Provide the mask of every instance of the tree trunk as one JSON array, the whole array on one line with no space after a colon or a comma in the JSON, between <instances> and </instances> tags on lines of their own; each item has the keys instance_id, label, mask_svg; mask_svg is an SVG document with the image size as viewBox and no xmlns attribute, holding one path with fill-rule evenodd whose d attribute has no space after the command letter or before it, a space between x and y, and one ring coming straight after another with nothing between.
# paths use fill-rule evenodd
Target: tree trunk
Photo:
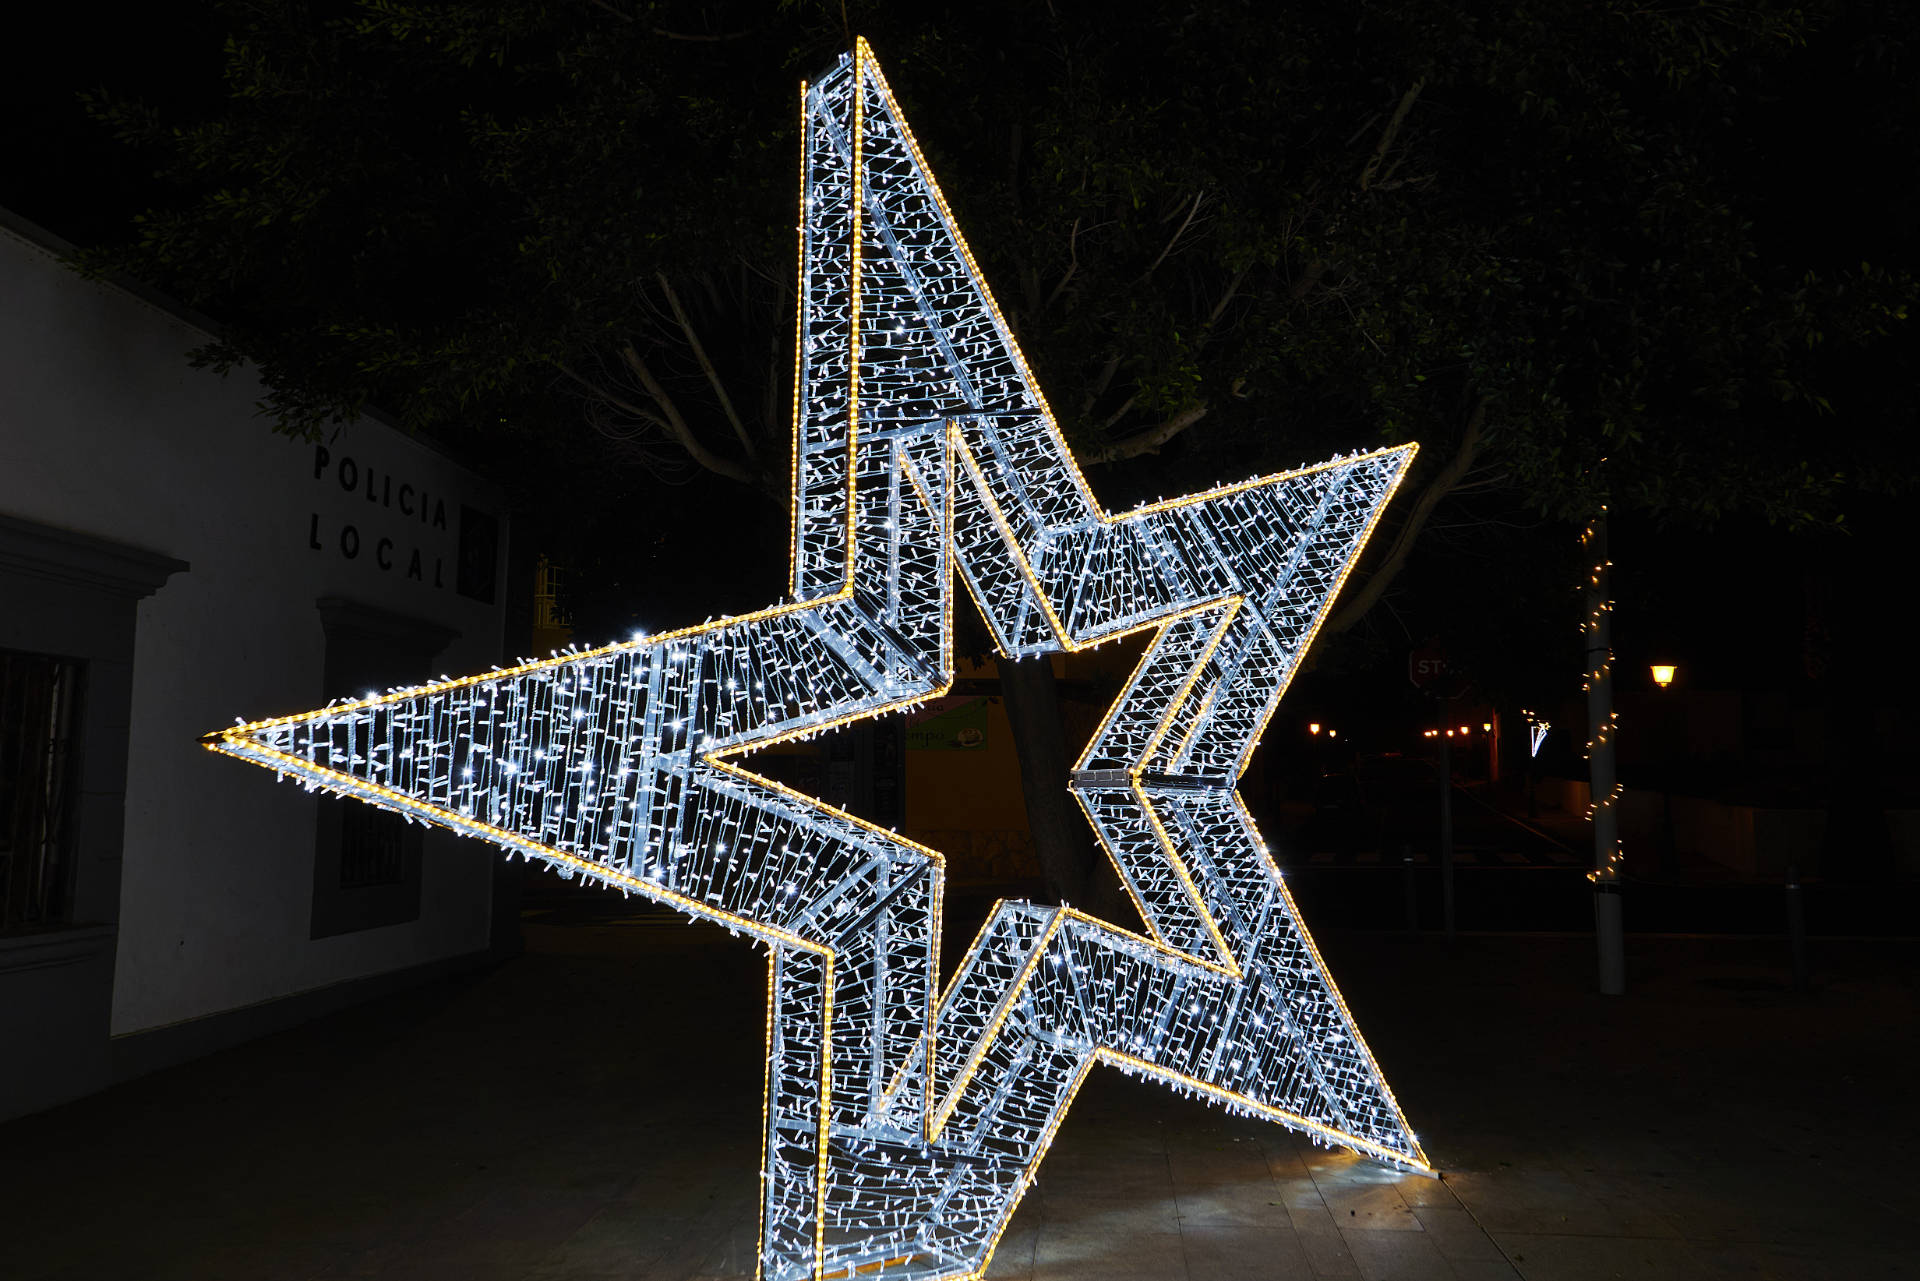
<instances>
[{"instance_id":1,"label":"tree trunk","mask_svg":"<svg viewBox=\"0 0 1920 1281\"><path fill-rule=\"evenodd\" d=\"M1128 925L1136 917L1116 874L1093 838L1092 830L1067 789L1072 764L1051 656L1025 658L994 657L1007 714L1013 730L1031 836L1049 897L1119 924Z\"/></svg>"},{"instance_id":2,"label":"tree trunk","mask_svg":"<svg viewBox=\"0 0 1920 1281\"><path fill-rule=\"evenodd\" d=\"M1462 483L1472 469L1480 447L1489 401L1483 397L1477 402L1470 415L1454 457L1424 487L1394 537L1386 555L1352 594L1325 620L1317 634L1323 638L1341 634L1359 621L1379 600L1405 564L1415 542L1438 503Z\"/></svg>"},{"instance_id":3,"label":"tree trunk","mask_svg":"<svg viewBox=\"0 0 1920 1281\"><path fill-rule=\"evenodd\" d=\"M1589 612L1583 631L1589 727L1590 811L1595 847L1595 869L1589 875L1594 891L1600 993L1621 996L1626 991L1617 805L1618 795L1614 736L1616 725L1612 680L1610 567L1606 510L1604 504L1581 536L1591 575L1585 593Z\"/></svg>"}]
</instances>

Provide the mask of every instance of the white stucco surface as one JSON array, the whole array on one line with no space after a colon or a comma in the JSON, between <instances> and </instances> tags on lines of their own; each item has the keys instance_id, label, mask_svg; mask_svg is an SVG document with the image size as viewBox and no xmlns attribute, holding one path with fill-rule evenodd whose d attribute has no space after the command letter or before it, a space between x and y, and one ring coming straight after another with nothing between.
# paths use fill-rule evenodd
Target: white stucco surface
<instances>
[{"instance_id":1,"label":"white stucco surface","mask_svg":"<svg viewBox=\"0 0 1920 1281\"><path fill-rule=\"evenodd\" d=\"M310 941L315 798L199 747L198 736L225 723L311 708L352 691L322 688L325 639L316 599L332 595L450 627L460 634L435 660L436 673L483 669L500 660L507 532L500 495L430 447L371 420L350 425L328 444L323 468L315 446L275 435L254 409L263 389L245 372L225 378L190 368L183 354L207 335L131 292L82 280L40 246L0 229L0 513L175 556L191 565L138 607L113 1033L133 1032L486 947L492 851L438 834L427 841L418 921ZM492 605L455 592L461 504L499 520Z\"/></svg>"}]
</instances>

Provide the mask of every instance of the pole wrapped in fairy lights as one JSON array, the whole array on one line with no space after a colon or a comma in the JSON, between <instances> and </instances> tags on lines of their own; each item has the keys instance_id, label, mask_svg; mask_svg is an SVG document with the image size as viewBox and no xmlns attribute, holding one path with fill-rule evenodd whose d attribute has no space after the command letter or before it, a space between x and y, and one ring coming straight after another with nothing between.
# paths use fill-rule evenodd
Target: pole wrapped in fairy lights
<instances>
[{"instance_id":1,"label":"pole wrapped in fairy lights","mask_svg":"<svg viewBox=\"0 0 1920 1281\"><path fill-rule=\"evenodd\" d=\"M1109 516L1087 487L864 42L803 95L804 148L793 471L792 600L747 616L245 725L210 736L207 745L306 783L437 824L753 935L771 951L760 1270L771 1281L875 1275L922 1280L980 1275L1088 1070L1102 1061L1387 1162L1424 1171L1426 1161L1318 955L1234 786L1316 628L1411 459L1412 446L1360 455ZM952 684L952 582L957 571L1009 656L1073 650L1146 629L1154 639L1072 775L1071 786L1137 902L1151 939L1069 909L1000 902L942 993L937 988L942 856L753 772L753 750L936 697Z\"/></svg>"}]
</instances>

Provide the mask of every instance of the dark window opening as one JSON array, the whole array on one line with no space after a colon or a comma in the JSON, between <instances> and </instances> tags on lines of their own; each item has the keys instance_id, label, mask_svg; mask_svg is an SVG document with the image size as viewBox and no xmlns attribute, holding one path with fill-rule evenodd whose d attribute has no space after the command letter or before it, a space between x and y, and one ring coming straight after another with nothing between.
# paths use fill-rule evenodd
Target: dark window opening
<instances>
[{"instance_id":1,"label":"dark window opening","mask_svg":"<svg viewBox=\"0 0 1920 1281\"><path fill-rule=\"evenodd\" d=\"M462 503L460 507L456 580L456 590L459 594L486 604L494 604L500 538L498 518Z\"/></svg>"},{"instance_id":2,"label":"dark window opening","mask_svg":"<svg viewBox=\"0 0 1920 1281\"><path fill-rule=\"evenodd\" d=\"M420 914L425 827L356 799L322 797L318 806L311 937L319 938L416 920ZM318 604L326 636L324 683L328 697L351 697L426 680L433 659L455 634L442 626L337 598L324 598Z\"/></svg>"},{"instance_id":3,"label":"dark window opening","mask_svg":"<svg viewBox=\"0 0 1920 1281\"><path fill-rule=\"evenodd\" d=\"M397 816L362 803L345 802L341 815L341 847L338 885L343 890L402 884L406 881L409 859L419 842L421 828L406 823Z\"/></svg>"},{"instance_id":4,"label":"dark window opening","mask_svg":"<svg viewBox=\"0 0 1920 1281\"><path fill-rule=\"evenodd\" d=\"M71 909L73 802L78 765L77 736L83 665L71 659L0 649L0 932L29 931L67 923Z\"/></svg>"}]
</instances>

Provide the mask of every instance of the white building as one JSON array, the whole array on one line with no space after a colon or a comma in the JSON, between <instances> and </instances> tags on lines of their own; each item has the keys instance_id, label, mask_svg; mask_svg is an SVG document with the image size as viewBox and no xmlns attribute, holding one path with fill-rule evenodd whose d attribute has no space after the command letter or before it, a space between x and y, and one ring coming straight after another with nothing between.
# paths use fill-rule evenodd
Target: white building
<instances>
[{"instance_id":1,"label":"white building","mask_svg":"<svg viewBox=\"0 0 1920 1281\"><path fill-rule=\"evenodd\" d=\"M495 930L496 853L365 808L319 798L201 749L198 737L226 723L312 708L331 698L501 662L508 590L506 525L501 494L429 445L371 420L350 425L323 447L279 437L255 411L259 383L190 369L183 353L209 339L201 321L136 291L84 281L59 262L52 237L0 214L0 1119L36 1110L410 981L481 961L511 934L505 894Z\"/></svg>"}]
</instances>

